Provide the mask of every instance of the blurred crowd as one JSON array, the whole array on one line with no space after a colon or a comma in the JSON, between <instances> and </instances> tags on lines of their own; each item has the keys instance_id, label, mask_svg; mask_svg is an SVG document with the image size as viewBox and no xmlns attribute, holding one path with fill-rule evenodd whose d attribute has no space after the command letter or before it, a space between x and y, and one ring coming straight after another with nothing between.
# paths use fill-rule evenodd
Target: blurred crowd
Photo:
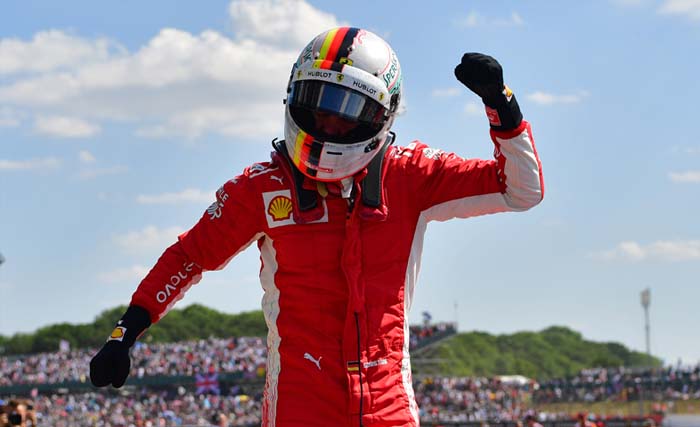
<instances>
[{"instance_id":1,"label":"blurred crowd","mask_svg":"<svg viewBox=\"0 0 700 427\"><path fill-rule=\"evenodd\" d=\"M583 370L578 375L566 378L541 381L538 389L533 394L534 401L538 403L569 402L627 401L643 399L662 400L677 400L700 399L700 364L693 366L680 366L653 369L613 368L600 368Z\"/></svg>"},{"instance_id":2,"label":"blurred crowd","mask_svg":"<svg viewBox=\"0 0 700 427\"><path fill-rule=\"evenodd\" d=\"M444 322L436 323L426 323L422 325L413 325L409 327L410 339L410 349L412 350L429 344L452 334L456 333L456 325L453 323Z\"/></svg>"},{"instance_id":3,"label":"blurred crowd","mask_svg":"<svg viewBox=\"0 0 700 427\"><path fill-rule=\"evenodd\" d=\"M508 421L521 419L526 411L525 405L528 387L518 384L508 384L496 379L465 377L428 377L414 383L414 389L422 420L433 422L458 422L488 420Z\"/></svg>"},{"instance_id":4,"label":"blurred crowd","mask_svg":"<svg viewBox=\"0 0 700 427\"><path fill-rule=\"evenodd\" d=\"M138 378L161 375L168 376L193 376L206 369L220 373L241 373L246 378L254 378L264 372L267 355L265 338L257 337L240 337L227 339L211 338L204 340L160 344L138 341L132 351L132 375ZM72 382L86 382L88 378L88 368L90 359L95 353L97 349L88 348L79 350L50 353L44 353L21 356L0 356L0 386ZM411 347L416 348L457 331L452 324L438 323L439 324L411 327Z\"/></svg>"},{"instance_id":5,"label":"blurred crowd","mask_svg":"<svg viewBox=\"0 0 700 427\"><path fill-rule=\"evenodd\" d=\"M134 395L124 396L120 395L94 392L63 395L49 395L36 397L34 406L37 413L37 425L57 427L132 427L187 426L233 426L260 425L261 396L252 397L244 394L234 394L226 396L208 395L198 395L182 390L178 393L163 391L144 390Z\"/></svg>"},{"instance_id":6,"label":"blurred crowd","mask_svg":"<svg viewBox=\"0 0 700 427\"><path fill-rule=\"evenodd\" d=\"M197 387L179 380L148 386L133 386L119 391L105 390L86 392L70 386L70 382L88 382L88 366L95 349L89 349L30 355L0 357L0 387L13 385L59 383L68 389L46 392L32 391L33 407L40 425L60 427L84 427L240 426L259 425L262 394L262 379L267 356L265 339L257 337L239 337L226 339L212 338L204 340L162 344L138 342L132 352L132 376L139 378L154 376L174 377L234 373L242 375L217 382L214 394L197 393ZM624 368L584 370L571 377L537 382L523 377L515 381L510 377L414 377L414 388L421 419L427 424L484 421L516 422L525 418L533 404L564 402L627 401L638 400L640 391L645 393L644 398L657 400L700 399L700 364L693 367L680 366L645 370ZM411 346L421 346L445 334L455 333L451 323L411 327ZM565 419L571 415L539 413L539 421ZM0 395L6 401L13 397Z\"/></svg>"},{"instance_id":7,"label":"blurred crowd","mask_svg":"<svg viewBox=\"0 0 700 427\"><path fill-rule=\"evenodd\" d=\"M243 388L237 385L222 391L222 395L198 394L181 386L157 390L145 389L117 392L107 391L64 394L38 395L34 400L38 424L59 427L117 427L196 426L237 426L260 425L262 386L250 383ZM427 377L414 381L414 387L422 421L427 423L463 421L500 421L519 420L527 414L525 406L527 388L514 384L507 384L495 379L481 378Z\"/></svg>"},{"instance_id":8,"label":"blurred crowd","mask_svg":"<svg viewBox=\"0 0 700 427\"><path fill-rule=\"evenodd\" d=\"M132 353L132 369L137 377L160 375L172 376L177 375L193 376L202 371L205 367L219 373L233 373L242 372L248 377L255 377L260 369L264 369L267 357L266 341L259 337L240 337L238 338L220 339L212 338L204 340L170 344L149 344L137 342Z\"/></svg>"},{"instance_id":9,"label":"blurred crowd","mask_svg":"<svg viewBox=\"0 0 700 427\"><path fill-rule=\"evenodd\" d=\"M224 339L212 338L204 340L162 344L137 342L132 351L132 375L138 377L162 375L169 376L192 376L206 369L221 373L243 373L245 377L259 375L259 370L264 368L267 356L265 340L259 337L240 337ZM73 382L86 382L88 378L89 361L97 349L84 349L69 352L43 353L18 357L14 356L0 357L0 387L10 385Z\"/></svg>"}]
</instances>

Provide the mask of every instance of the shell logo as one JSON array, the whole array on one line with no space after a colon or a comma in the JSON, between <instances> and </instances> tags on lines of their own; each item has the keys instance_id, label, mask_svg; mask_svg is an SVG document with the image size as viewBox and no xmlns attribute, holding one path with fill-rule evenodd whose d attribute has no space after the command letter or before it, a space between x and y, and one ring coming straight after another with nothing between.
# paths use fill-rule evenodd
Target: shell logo
<instances>
[{"instance_id":1,"label":"shell logo","mask_svg":"<svg viewBox=\"0 0 700 427\"><path fill-rule=\"evenodd\" d=\"M290 219L293 208L291 198L284 196L276 196L270 201L267 212L273 219L275 221L280 221Z\"/></svg>"},{"instance_id":2,"label":"shell logo","mask_svg":"<svg viewBox=\"0 0 700 427\"><path fill-rule=\"evenodd\" d=\"M504 89L503 93L506 97L508 101L510 101L513 94L512 90L506 85L504 85Z\"/></svg>"},{"instance_id":3,"label":"shell logo","mask_svg":"<svg viewBox=\"0 0 700 427\"><path fill-rule=\"evenodd\" d=\"M117 326L112 332L109 338L113 340L117 340L121 341L123 339L126 329L127 328L123 327Z\"/></svg>"}]
</instances>

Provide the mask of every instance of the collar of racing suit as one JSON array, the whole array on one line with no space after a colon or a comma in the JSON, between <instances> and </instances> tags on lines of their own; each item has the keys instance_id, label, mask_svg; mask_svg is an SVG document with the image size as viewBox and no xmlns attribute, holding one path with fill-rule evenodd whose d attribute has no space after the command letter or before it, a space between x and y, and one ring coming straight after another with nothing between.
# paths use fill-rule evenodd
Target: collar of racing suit
<instances>
[{"instance_id":1,"label":"collar of racing suit","mask_svg":"<svg viewBox=\"0 0 700 427\"><path fill-rule=\"evenodd\" d=\"M327 193L321 194L318 185L304 175L293 165L286 148L284 141L275 139L272 143L274 150L271 155L273 161L279 164L281 169L293 184L291 188L293 205L294 221L300 225L318 220L323 217L324 213L321 200ZM384 166L384 155L389 146L393 144L395 137L394 132L389 132L387 139L367 167L354 176L355 180L360 182L359 191L352 193L359 193L362 203L359 207L359 217L364 220L377 221L383 221L387 218L388 210L384 200L384 194L383 181L386 170ZM337 193L336 188L339 184L331 183L325 183L330 193Z\"/></svg>"}]
</instances>

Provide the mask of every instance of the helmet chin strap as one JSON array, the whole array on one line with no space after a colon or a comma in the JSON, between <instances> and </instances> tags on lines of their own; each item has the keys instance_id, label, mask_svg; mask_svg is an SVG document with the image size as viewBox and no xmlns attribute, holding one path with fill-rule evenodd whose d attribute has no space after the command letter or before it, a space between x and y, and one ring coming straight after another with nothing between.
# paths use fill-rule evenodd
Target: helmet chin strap
<instances>
[{"instance_id":1,"label":"helmet chin strap","mask_svg":"<svg viewBox=\"0 0 700 427\"><path fill-rule=\"evenodd\" d=\"M383 185L382 178L382 174L384 155L389 146L392 145L395 139L395 132L389 132L384 144L378 150L378 152L367 166L367 174L361 182L362 189L361 193L362 205L375 209L380 209L383 204L382 189ZM275 138L271 143L275 151L283 160L292 176L294 203L302 214L306 212L310 212L317 208L319 195L317 191L306 189L303 185L306 176L295 167L288 153L284 140L279 140Z\"/></svg>"}]
</instances>

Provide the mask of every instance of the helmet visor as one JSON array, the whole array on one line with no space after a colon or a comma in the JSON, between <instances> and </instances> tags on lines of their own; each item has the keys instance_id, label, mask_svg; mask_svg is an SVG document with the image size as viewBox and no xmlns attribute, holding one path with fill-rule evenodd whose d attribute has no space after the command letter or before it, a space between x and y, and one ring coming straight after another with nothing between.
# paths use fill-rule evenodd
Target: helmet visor
<instances>
[{"instance_id":1,"label":"helmet visor","mask_svg":"<svg viewBox=\"0 0 700 427\"><path fill-rule=\"evenodd\" d=\"M377 135L388 119L385 108L376 101L361 93L346 87L327 82L312 80L301 80L293 83L287 101L292 117L300 128L315 138L338 143L353 143L368 140Z\"/></svg>"}]
</instances>

